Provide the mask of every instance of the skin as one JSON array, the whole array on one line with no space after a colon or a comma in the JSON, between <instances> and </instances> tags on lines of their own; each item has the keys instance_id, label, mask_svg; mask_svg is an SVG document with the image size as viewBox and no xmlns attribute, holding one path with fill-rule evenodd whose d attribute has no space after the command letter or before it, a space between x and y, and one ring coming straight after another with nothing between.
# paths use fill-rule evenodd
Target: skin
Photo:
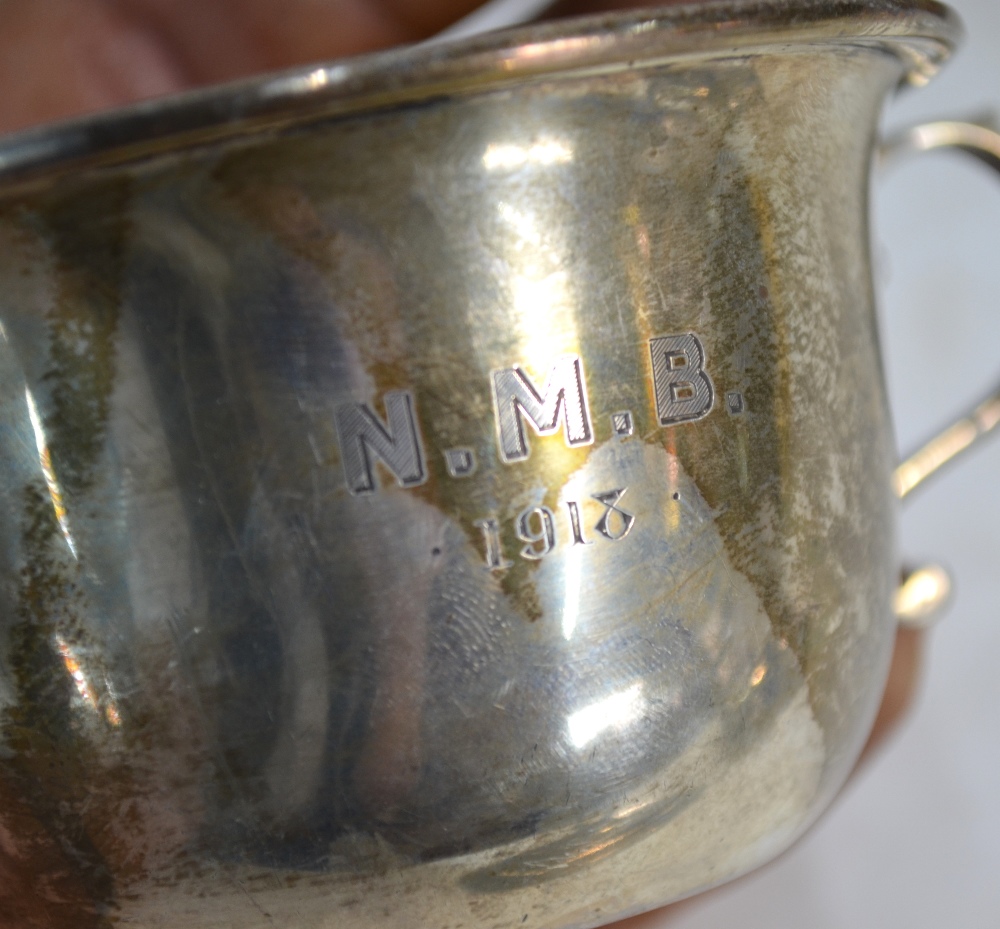
<instances>
[{"instance_id":1,"label":"skin","mask_svg":"<svg viewBox=\"0 0 1000 929\"><path fill-rule=\"evenodd\" d=\"M216 82L240 78L264 71L350 55L427 38L475 8L481 0L271 0L57 0L0 0L0 132L7 132ZM897 725L912 702L922 646L921 634L900 630L885 697L861 764ZM624 0L561 0L550 10L549 16L571 15L633 5ZM652 929L663 924L668 911L658 911L615 924L614 929ZM31 921L25 912L8 924L0 907L0 929ZM7 886L26 886L18 879Z\"/></svg>"}]
</instances>

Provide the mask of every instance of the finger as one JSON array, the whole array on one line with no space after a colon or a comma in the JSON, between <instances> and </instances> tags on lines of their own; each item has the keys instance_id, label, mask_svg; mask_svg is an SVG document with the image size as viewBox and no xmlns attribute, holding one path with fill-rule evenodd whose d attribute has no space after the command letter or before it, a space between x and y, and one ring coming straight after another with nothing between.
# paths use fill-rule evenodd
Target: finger
<instances>
[{"instance_id":1,"label":"finger","mask_svg":"<svg viewBox=\"0 0 1000 929\"><path fill-rule=\"evenodd\" d=\"M323 60L425 38L477 6L482 0L286 0L280 4L270 0L203 0L195 5L188 0L118 0L118 7L139 20L169 47L191 83L203 83L245 76L255 72Z\"/></svg>"},{"instance_id":2,"label":"finger","mask_svg":"<svg viewBox=\"0 0 1000 929\"><path fill-rule=\"evenodd\" d=\"M3 15L0 19L0 101L0 133L213 82L233 79L264 71L329 59L426 37L477 6L482 0L285 0L281 3L266 0L104 0L3 0Z\"/></svg>"},{"instance_id":3,"label":"finger","mask_svg":"<svg viewBox=\"0 0 1000 929\"><path fill-rule=\"evenodd\" d=\"M647 9L653 6L659 7L684 4L693 0L659 0L653 5L646 0L558 0L544 13L544 18L559 18L571 16L596 14L615 10L636 9Z\"/></svg>"},{"instance_id":4,"label":"finger","mask_svg":"<svg viewBox=\"0 0 1000 929\"><path fill-rule=\"evenodd\" d=\"M0 19L0 84L5 90L0 96L0 132L14 131L39 122L57 119L179 89L185 82L170 54L155 34L118 15L107 3L75 0L3 0L3 15Z\"/></svg>"}]
</instances>

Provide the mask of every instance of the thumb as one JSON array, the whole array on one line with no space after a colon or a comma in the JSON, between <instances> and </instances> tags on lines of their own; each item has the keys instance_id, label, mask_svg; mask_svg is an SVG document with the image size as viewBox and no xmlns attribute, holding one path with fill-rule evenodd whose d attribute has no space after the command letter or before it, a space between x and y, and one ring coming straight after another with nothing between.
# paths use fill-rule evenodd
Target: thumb
<instances>
[{"instance_id":1,"label":"thumb","mask_svg":"<svg viewBox=\"0 0 1000 929\"><path fill-rule=\"evenodd\" d=\"M286 0L279 4L269 0L106 0L3 0L3 15L0 19L0 84L6 91L0 98L0 133L209 83L244 77L255 73L348 55L427 37L480 4L481 0Z\"/></svg>"}]
</instances>

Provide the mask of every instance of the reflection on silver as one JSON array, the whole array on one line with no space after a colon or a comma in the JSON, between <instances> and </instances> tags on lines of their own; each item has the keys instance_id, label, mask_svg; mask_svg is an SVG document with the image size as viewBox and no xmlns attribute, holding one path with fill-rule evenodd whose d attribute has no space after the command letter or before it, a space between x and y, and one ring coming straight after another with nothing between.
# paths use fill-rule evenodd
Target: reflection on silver
<instances>
[{"instance_id":1,"label":"reflection on silver","mask_svg":"<svg viewBox=\"0 0 1000 929\"><path fill-rule=\"evenodd\" d=\"M912 628L926 628L936 623L942 616L951 602L953 591L953 582L947 570L938 565L929 565L918 569L907 571L894 599L894 610L900 624Z\"/></svg>"},{"instance_id":2,"label":"reflection on silver","mask_svg":"<svg viewBox=\"0 0 1000 929\"><path fill-rule=\"evenodd\" d=\"M581 589L584 548L582 544L575 544L566 556L565 577L565 598L562 612L561 627L563 637L568 640L572 638L576 630L580 611L580 593Z\"/></svg>"},{"instance_id":3,"label":"reflection on silver","mask_svg":"<svg viewBox=\"0 0 1000 929\"><path fill-rule=\"evenodd\" d=\"M95 714L102 715L107 722L114 728L119 727L122 722L120 713L114 700L111 695L111 686L108 687L108 696L102 713L100 699L86 673L76 652L62 636L57 634L55 638L56 649L62 660L66 671L72 680L80 698Z\"/></svg>"},{"instance_id":4,"label":"reflection on silver","mask_svg":"<svg viewBox=\"0 0 1000 929\"><path fill-rule=\"evenodd\" d=\"M519 363L530 368L546 366L557 355L579 355L580 345L576 327L577 305L576 282L570 277L566 264L566 230L559 225L539 223L537 215L538 208L520 174L515 174L507 195L497 198L496 212L504 232L499 236L503 257L509 268L502 286L514 308L519 343L516 356Z\"/></svg>"},{"instance_id":5,"label":"reflection on silver","mask_svg":"<svg viewBox=\"0 0 1000 929\"><path fill-rule=\"evenodd\" d=\"M52 464L51 457L41 418L32 392L29 387L25 387L25 396L41 469L60 531L74 559L78 558L76 543L71 532L62 492Z\"/></svg>"},{"instance_id":6,"label":"reflection on silver","mask_svg":"<svg viewBox=\"0 0 1000 929\"><path fill-rule=\"evenodd\" d=\"M56 640L57 650L62 658L67 671L73 681L79 695L94 711L98 711L97 699L73 651L62 637L57 635Z\"/></svg>"},{"instance_id":7,"label":"reflection on silver","mask_svg":"<svg viewBox=\"0 0 1000 929\"><path fill-rule=\"evenodd\" d=\"M636 684L631 687L602 699L575 712L568 717L567 725L571 743L578 748L583 748L608 729L619 728L633 721L642 714L644 707L641 684Z\"/></svg>"},{"instance_id":8,"label":"reflection on silver","mask_svg":"<svg viewBox=\"0 0 1000 929\"><path fill-rule=\"evenodd\" d=\"M318 68L309 74L306 79L310 90L315 90L326 86L329 82L330 76L325 68Z\"/></svg>"},{"instance_id":9,"label":"reflection on silver","mask_svg":"<svg viewBox=\"0 0 1000 929\"><path fill-rule=\"evenodd\" d=\"M569 163L573 157L573 151L564 141L550 139L537 141L528 145L512 144L490 144L483 156L483 165L488 170L514 170L529 164L544 166Z\"/></svg>"}]
</instances>

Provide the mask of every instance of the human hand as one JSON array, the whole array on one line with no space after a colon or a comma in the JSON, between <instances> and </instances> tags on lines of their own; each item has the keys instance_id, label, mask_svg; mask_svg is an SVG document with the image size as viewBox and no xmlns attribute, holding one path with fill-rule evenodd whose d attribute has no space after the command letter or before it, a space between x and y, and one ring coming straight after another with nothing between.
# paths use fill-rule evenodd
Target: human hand
<instances>
[{"instance_id":1,"label":"human hand","mask_svg":"<svg viewBox=\"0 0 1000 929\"><path fill-rule=\"evenodd\" d=\"M428 37L479 4L480 0L282 0L202 0L196 4L183 0L4 0L0 35L0 133L195 87L304 63L359 53Z\"/></svg>"}]
</instances>

